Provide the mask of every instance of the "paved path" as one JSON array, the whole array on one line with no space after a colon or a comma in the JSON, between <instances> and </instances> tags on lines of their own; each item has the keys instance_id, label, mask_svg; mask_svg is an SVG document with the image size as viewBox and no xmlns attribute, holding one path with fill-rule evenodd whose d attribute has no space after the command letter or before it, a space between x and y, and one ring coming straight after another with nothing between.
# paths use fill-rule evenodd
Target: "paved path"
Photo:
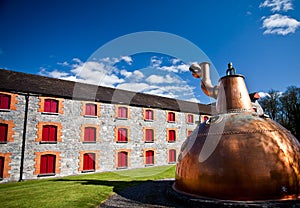
<instances>
[{"instance_id":1,"label":"paved path","mask_svg":"<svg viewBox=\"0 0 300 208\"><path fill-rule=\"evenodd\" d=\"M102 208L125 208L123 207L130 208L138 208L136 207L143 208L158 208L171 207L182 208L185 206L181 206L171 200L168 199L166 195L166 191L170 188L174 181L174 179L169 179L167 180L149 181L140 184L136 186L125 189L116 194L112 196L102 204L99 206Z\"/></svg>"},{"instance_id":2,"label":"paved path","mask_svg":"<svg viewBox=\"0 0 300 208\"><path fill-rule=\"evenodd\" d=\"M166 179L168 180L148 181L140 184L123 190L119 191L98 207L101 208L168 208L172 207L177 208L191 207L196 208L247 208L300 208L300 200L294 201L269 201L261 202L263 201L249 202L227 201L217 200L213 200L206 198L198 198L185 196L174 191L173 191L171 187L174 182L174 179ZM172 198L177 200L172 200Z\"/></svg>"}]
</instances>

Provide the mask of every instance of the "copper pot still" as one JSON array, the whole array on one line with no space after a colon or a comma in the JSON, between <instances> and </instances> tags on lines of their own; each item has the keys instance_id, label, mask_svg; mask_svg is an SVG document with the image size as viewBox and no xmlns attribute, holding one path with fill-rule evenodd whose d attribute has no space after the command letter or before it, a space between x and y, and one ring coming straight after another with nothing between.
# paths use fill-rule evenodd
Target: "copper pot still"
<instances>
[{"instance_id":1,"label":"copper pot still","mask_svg":"<svg viewBox=\"0 0 300 208\"><path fill-rule=\"evenodd\" d=\"M172 189L178 192L195 196L227 200L249 201L258 200L290 200L299 199L300 185L300 145L296 138L287 130L279 124L272 120L261 112L255 112L246 87L243 76L235 73L235 69L229 64L226 76L222 77L217 86L212 86L209 76L209 63L205 62L198 65L192 65L190 68L194 77L201 78L201 86L203 91L209 96L217 98L216 109L216 113L206 122L199 125L190 136L186 139L182 145L176 166L176 179Z\"/></svg>"}]
</instances>

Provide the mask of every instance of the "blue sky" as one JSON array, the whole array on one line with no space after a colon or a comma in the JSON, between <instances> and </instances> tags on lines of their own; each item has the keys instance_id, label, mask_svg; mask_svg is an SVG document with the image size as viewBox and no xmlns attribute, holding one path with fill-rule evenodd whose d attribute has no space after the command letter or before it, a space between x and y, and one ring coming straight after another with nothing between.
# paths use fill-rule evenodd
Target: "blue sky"
<instances>
[{"instance_id":1,"label":"blue sky","mask_svg":"<svg viewBox=\"0 0 300 208\"><path fill-rule=\"evenodd\" d=\"M106 0L91 1L61 0L44 1L28 0L0 0L0 68L17 71L85 82L188 100L199 101L205 103L210 102L199 88L199 80L193 79L188 70L188 66L194 62L211 61L214 81L225 75L227 63L231 61L238 72L246 77L246 83L250 92L265 92L271 89L283 91L290 85L300 86L299 72L300 66L300 0L224 0L198 1L180 0L176 1L164 0L140 1L130 0L126 1ZM160 34L166 38L162 41L156 36Z\"/></svg>"}]
</instances>

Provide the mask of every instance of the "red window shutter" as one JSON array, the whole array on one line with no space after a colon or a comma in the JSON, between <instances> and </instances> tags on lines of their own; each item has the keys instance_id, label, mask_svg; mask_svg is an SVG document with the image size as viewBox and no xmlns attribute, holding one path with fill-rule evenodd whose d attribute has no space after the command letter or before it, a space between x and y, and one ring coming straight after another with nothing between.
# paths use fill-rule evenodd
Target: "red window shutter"
<instances>
[{"instance_id":1,"label":"red window shutter","mask_svg":"<svg viewBox=\"0 0 300 208\"><path fill-rule=\"evenodd\" d=\"M146 141L150 142L153 141L153 137L154 139L153 134L153 130L151 129L146 129Z\"/></svg>"},{"instance_id":2,"label":"red window shutter","mask_svg":"<svg viewBox=\"0 0 300 208\"><path fill-rule=\"evenodd\" d=\"M57 127L55 126L49 126L49 141L57 141Z\"/></svg>"},{"instance_id":3,"label":"red window shutter","mask_svg":"<svg viewBox=\"0 0 300 208\"><path fill-rule=\"evenodd\" d=\"M49 141L50 131L50 130L49 126L43 126L42 133L42 141Z\"/></svg>"},{"instance_id":4,"label":"red window shutter","mask_svg":"<svg viewBox=\"0 0 300 208\"><path fill-rule=\"evenodd\" d=\"M127 129L123 128L119 128L118 131L118 141L121 142L126 142L127 140Z\"/></svg>"},{"instance_id":5,"label":"red window shutter","mask_svg":"<svg viewBox=\"0 0 300 208\"><path fill-rule=\"evenodd\" d=\"M49 99L45 99L44 102L44 112L57 113L58 111L58 102L57 100Z\"/></svg>"},{"instance_id":6,"label":"red window shutter","mask_svg":"<svg viewBox=\"0 0 300 208\"><path fill-rule=\"evenodd\" d=\"M50 141L52 142L57 141L57 128L56 126L46 125L44 127L43 125L42 134L42 141Z\"/></svg>"},{"instance_id":7,"label":"red window shutter","mask_svg":"<svg viewBox=\"0 0 300 208\"><path fill-rule=\"evenodd\" d=\"M51 108L50 112L55 113L59 112L58 111L58 101L54 100L51 100Z\"/></svg>"},{"instance_id":8,"label":"red window shutter","mask_svg":"<svg viewBox=\"0 0 300 208\"><path fill-rule=\"evenodd\" d=\"M168 115L168 121L173 122L175 121L175 113L171 112L169 112Z\"/></svg>"},{"instance_id":9,"label":"red window shutter","mask_svg":"<svg viewBox=\"0 0 300 208\"><path fill-rule=\"evenodd\" d=\"M44 101L44 112L51 112L51 100L47 99Z\"/></svg>"},{"instance_id":10,"label":"red window shutter","mask_svg":"<svg viewBox=\"0 0 300 208\"><path fill-rule=\"evenodd\" d=\"M0 178L3 178L4 168L4 157L0 157Z\"/></svg>"},{"instance_id":11,"label":"red window shutter","mask_svg":"<svg viewBox=\"0 0 300 208\"><path fill-rule=\"evenodd\" d=\"M9 109L10 107L10 95L0 94L0 109Z\"/></svg>"},{"instance_id":12,"label":"red window shutter","mask_svg":"<svg viewBox=\"0 0 300 208\"><path fill-rule=\"evenodd\" d=\"M146 118L144 119L149 120L153 120L153 111L151 110L146 110Z\"/></svg>"},{"instance_id":13,"label":"red window shutter","mask_svg":"<svg viewBox=\"0 0 300 208\"><path fill-rule=\"evenodd\" d=\"M176 139L176 135L175 130L169 130L169 141L175 141Z\"/></svg>"},{"instance_id":14,"label":"red window shutter","mask_svg":"<svg viewBox=\"0 0 300 208\"><path fill-rule=\"evenodd\" d=\"M190 136L192 133L192 131L188 131L187 136Z\"/></svg>"},{"instance_id":15,"label":"red window shutter","mask_svg":"<svg viewBox=\"0 0 300 208\"><path fill-rule=\"evenodd\" d=\"M7 140L8 125L6 124L0 124L0 142L6 142Z\"/></svg>"},{"instance_id":16,"label":"red window shutter","mask_svg":"<svg viewBox=\"0 0 300 208\"><path fill-rule=\"evenodd\" d=\"M119 152L118 155L118 167L127 167L128 162L127 155L128 157L128 153L126 152Z\"/></svg>"},{"instance_id":17,"label":"red window shutter","mask_svg":"<svg viewBox=\"0 0 300 208\"><path fill-rule=\"evenodd\" d=\"M176 162L176 150L169 150L169 162Z\"/></svg>"},{"instance_id":18,"label":"red window shutter","mask_svg":"<svg viewBox=\"0 0 300 208\"><path fill-rule=\"evenodd\" d=\"M84 133L84 141L95 141L96 139L96 129L93 127L86 127Z\"/></svg>"},{"instance_id":19,"label":"red window shutter","mask_svg":"<svg viewBox=\"0 0 300 208\"><path fill-rule=\"evenodd\" d=\"M96 116L96 105L94 104L86 104L86 110L85 114L88 115L92 116Z\"/></svg>"},{"instance_id":20,"label":"red window shutter","mask_svg":"<svg viewBox=\"0 0 300 208\"><path fill-rule=\"evenodd\" d=\"M127 118L127 108L125 107L119 107L118 110L118 118Z\"/></svg>"}]
</instances>

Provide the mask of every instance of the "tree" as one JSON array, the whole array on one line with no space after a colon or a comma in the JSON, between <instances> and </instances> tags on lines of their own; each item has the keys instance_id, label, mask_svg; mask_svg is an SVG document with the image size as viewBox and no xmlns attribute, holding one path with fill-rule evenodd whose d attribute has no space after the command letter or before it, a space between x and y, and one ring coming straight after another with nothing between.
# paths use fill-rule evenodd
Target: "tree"
<instances>
[{"instance_id":1,"label":"tree","mask_svg":"<svg viewBox=\"0 0 300 208\"><path fill-rule=\"evenodd\" d=\"M263 97L259 102L264 110L265 114L268 114L271 118L279 123L288 129L293 134L300 140L300 89L295 86L291 86L283 93L281 93L272 89L268 92L268 96Z\"/></svg>"},{"instance_id":2,"label":"tree","mask_svg":"<svg viewBox=\"0 0 300 208\"><path fill-rule=\"evenodd\" d=\"M268 92L268 95L264 97L260 100L260 104L264 110L264 112L270 116L272 120L277 120L278 115L279 111L279 98L280 94L279 92L272 89Z\"/></svg>"},{"instance_id":3,"label":"tree","mask_svg":"<svg viewBox=\"0 0 300 208\"><path fill-rule=\"evenodd\" d=\"M283 116L282 120L279 120L279 122L293 133L296 137L300 138L300 88L294 87L296 86L290 86L292 87L288 87L286 91L282 95L279 99L281 104L281 110L283 114Z\"/></svg>"}]
</instances>

